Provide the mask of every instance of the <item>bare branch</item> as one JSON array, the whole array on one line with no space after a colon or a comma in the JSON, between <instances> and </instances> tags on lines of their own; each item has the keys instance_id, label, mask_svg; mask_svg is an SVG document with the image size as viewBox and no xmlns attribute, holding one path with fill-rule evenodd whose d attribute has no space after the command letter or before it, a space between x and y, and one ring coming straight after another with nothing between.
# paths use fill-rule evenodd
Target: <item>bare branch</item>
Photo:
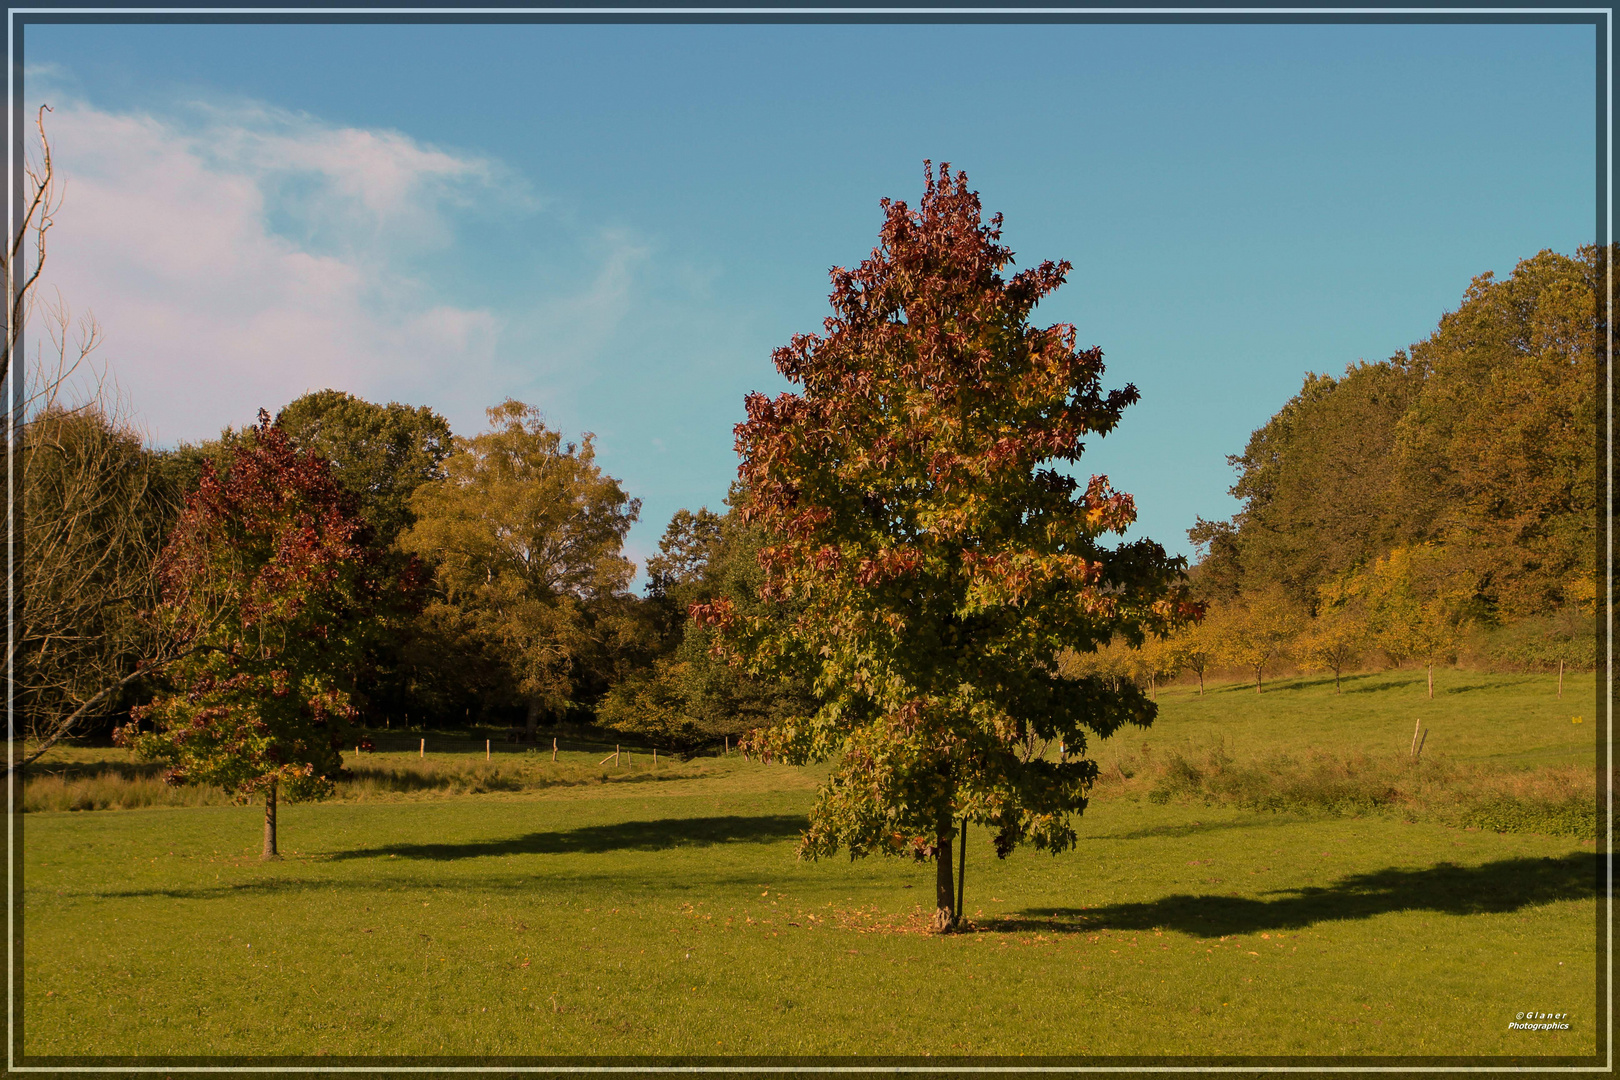
<instances>
[{"instance_id":1,"label":"bare branch","mask_svg":"<svg viewBox=\"0 0 1620 1080\"><path fill-rule=\"evenodd\" d=\"M27 310L46 258L46 239L62 200L63 190L56 182L50 146L43 123L43 115L52 109L41 104L36 121L40 144L38 157L25 160L24 167L30 189L21 218L12 222L12 231L3 254L5 283L9 299L3 343L0 347L0 383L10 372L19 344ZM27 257L31 246L33 258L30 266Z\"/></svg>"}]
</instances>

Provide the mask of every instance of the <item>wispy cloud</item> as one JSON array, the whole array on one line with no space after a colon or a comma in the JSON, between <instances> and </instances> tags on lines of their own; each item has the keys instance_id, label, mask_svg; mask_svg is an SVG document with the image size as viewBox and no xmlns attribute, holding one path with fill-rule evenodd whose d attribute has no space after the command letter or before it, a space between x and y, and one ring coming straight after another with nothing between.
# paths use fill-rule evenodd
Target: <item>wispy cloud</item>
<instances>
[{"instance_id":1,"label":"wispy cloud","mask_svg":"<svg viewBox=\"0 0 1620 1080\"><path fill-rule=\"evenodd\" d=\"M483 405L534 380L534 372L510 369L500 361L503 336L549 343L548 354L564 359L588 354L628 310L632 272L647 250L628 235L601 233L583 283L513 316L486 305L453 302L434 263L458 242L458 228L481 217L521 221L543 206L525 183L498 162L425 144L401 132L341 127L262 105L192 106L168 115L109 111L68 100L47 119L58 169L66 180L66 200L52 236L45 277L76 309L92 309L107 332L106 355L149 429L161 442L212 437L223 424L248 422L259 405L273 409L307 390L333 386L375 399L425 402L460 418L479 416Z\"/></svg>"}]
</instances>

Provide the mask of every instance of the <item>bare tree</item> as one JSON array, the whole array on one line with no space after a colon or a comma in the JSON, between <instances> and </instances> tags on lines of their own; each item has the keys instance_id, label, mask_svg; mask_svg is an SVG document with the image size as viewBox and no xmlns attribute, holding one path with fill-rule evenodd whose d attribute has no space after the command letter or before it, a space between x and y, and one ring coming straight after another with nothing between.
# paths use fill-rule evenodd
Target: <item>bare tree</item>
<instances>
[{"instance_id":1,"label":"bare tree","mask_svg":"<svg viewBox=\"0 0 1620 1080\"><path fill-rule=\"evenodd\" d=\"M110 710L122 689L163 663L174 647L149 614L161 599L155 564L167 521L173 518L177 495L162 485L155 460L131 422L127 405L103 368L86 362L102 338L93 317L80 321L76 344L69 349L70 312L60 300L46 308L54 356L37 356L29 367L23 415L13 447L20 500L11 508L22 546L16 565L16 605L8 644L14 706L33 747L20 764L27 764L84 723Z\"/></svg>"},{"instance_id":2,"label":"bare tree","mask_svg":"<svg viewBox=\"0 0 1620 1080\"><path fill-rule=\"evenodd\" d=\"M50 144L45 133L43 116L51 107L42 104L35 119L40 142L38 153L25 156L24 167L29 190L21 209L21 216L13 218L7 245L4 251L4 277L9 303L7 307L3 348L0 352L0 383L11 372L14 356L20 351L25 317L46 258L46 239L63 194L54 174Z\"/></svg>"},{"instance_id":3,"label":"bare tree","mask_svg":"<svg viewBox=\"0 0 1620 1080\"><path fill-rule=\"evenodd\" d=\"M178 509L179 492L162 482L156 457L147 450L128 403L106 369L93 358L104 337L92 314L76 319L61 296L39 304L36 288L46 252L46 235L61 204L41 108L38 119L40 149L25 165L31 193L4 253L7 288L11 289L0 379L20 380L4 411L14 470L8 514L13 585L6 653L12 704L20 724L10 732L33 743L18 758L8 754L8 770L21 769L88 722L110 713L129 684L161 670L187 651L188 644L152 614L161 600L157 560L166 528ZM41 316L45 333L28 363L21 333L25 319Z\"/></svg>"}]
</instances>

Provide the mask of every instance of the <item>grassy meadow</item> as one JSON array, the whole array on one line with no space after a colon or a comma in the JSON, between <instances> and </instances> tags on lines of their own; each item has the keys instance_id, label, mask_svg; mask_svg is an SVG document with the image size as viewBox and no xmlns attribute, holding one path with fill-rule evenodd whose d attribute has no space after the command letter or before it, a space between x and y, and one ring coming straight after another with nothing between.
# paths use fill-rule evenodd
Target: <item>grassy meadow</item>
<instances>
[{"instance_id":1,"label":"grassy meadow","mask_svg":"<svg viewBox=\"0 0 1620 1080\"><path fill-rule=\"evenodd\" d=\"M1550 677L1438 673L1435 700L1425 698L1421 670L1328 679L1282 679L1257 696L1250 684L1162 689L1160 722L1092 746L1104 776L1080 825L1080 849L1057 857L1024 850L997 862L984 831L969 835L965 934L927 935L933 867L895 860L797 862L793 848L821 771L708 756L684 763L635 752L602 764L611 747L564 744L560 758L496 741L486 763L482 735L394 732L355 762L335 801L281 807L282 862L259 862L261 809L226 805L205 791L171 791L117 750L79 746L55 755L23 794L21 1045L31 1064L81 1055L520 1056L752 1057L766 1055L1592 1056L1598 1047L1596 839L1566 807L1593 794L1593 675L1568 677L1559 702ZM1522 1010L1569 1013L1569 1031L1508 1031ZM1504 799L1530 809L1491 828L1467 822ZM1418 718L1431 732L1415 767L1408 747ZM71 811L72 801L127 810Z\"/></svg>"}]
</instances>

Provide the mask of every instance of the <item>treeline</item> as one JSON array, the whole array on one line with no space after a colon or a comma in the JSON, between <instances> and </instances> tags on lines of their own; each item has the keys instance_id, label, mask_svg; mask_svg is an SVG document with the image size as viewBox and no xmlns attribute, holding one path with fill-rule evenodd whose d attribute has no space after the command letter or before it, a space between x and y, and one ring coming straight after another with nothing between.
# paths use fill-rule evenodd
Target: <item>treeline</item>
<instances>
[{"instance_id":1,"label":"treeline","mask_svg":"<svg viewBox=\"0 0 1620 1080\"><path fill-rule=\"evenodd\" d=\"M1604 251L1585 246L1572 258L1546 250L1520 262L1505 281L1481 274L1429 338L1383 362L1353 364L1340 378L1314 374L1231 461L1239 476L1231 491L1243 507L1230 521L1200 521L1188 534L1202 555L1191 575L1212 613L1195 635L1210 638L1217 663L1261 672L1267 663L1331 670L1340 663L1457 660L1502 667L1590 666L1595 660L1595 609L1599 543L1598 348L1607 338Z\"/></svg>"},{"instance_id":2,"label":"treeline","mask_svg":"<svg viewBox=\"0 0 1620 1080\"><path fill-rule=\"evenodd\" d=\"M37 749L67 735L118 724L166 689L165 673L212 630L195 620L185 641L163 620L178 580L164 562L189 499L266 452L268 432L337 485L395 605L372 619L344 680L360 725L497 723L534 735L559 720L602 722L682 752L804 712L815 691L806 681L764 681L714 657L710 629L687 618L690 608L723 599L740 615L791 618L791 606L760 601L762 535L733 512L678 511L648 564L645 596L627 591L636 570L621 549L641 505L596 464L592 436L569 442L532 408L511 400L491 409L486 432L460 436L431 408L372 403L332 389L301 396L260 426L168 450L146 447L131 418L102 398L69 405L60 380L40 379L15 441L22 482L18 621L11 645L14 704ZM1605 339L1605 253L1588 246L1571 258L1547 251L1521 262L1505 281L1482 274L1428 339L1386 361L1353 365L1340 378L1316 375L1233 458L1242 510L1229 521L1200 522L1188 533L1202 555L1190 576L1209 614L1168 640L1124 641L1064 660L1070 674L1134 680L1148 688L1173 675L1246 670L1259 688L1278 665L1340 673L1362 663L1466 661L1509 669L1594 665L1598 518L1597 344Z\"/></svg>"},{"instance_id":3,"label":"treeline","mask_svg":"<svg viewBox=\"0 0 1620 1080\"><path fill-rule=\"evenodd\" d=\"M369 604L344 689L360 726L495 724L519 728L529 737L560 721L603 721L670 750L687 751L755 727L806 701L808 687L763 682L729 668L709 654L708 630L689 621L687 607L724 596L743 611L757 608L759 538L729 514L678 512L649 564L646 596L627 591L636 569L621 550L640 505L596 465L592 435L573 443L547 427L537 410L512 400L490 409L488 431L463 438L430 408L374 403L326 389L298 398L258 428L227 430L216 440L169 449L145 448L129 420L98 400L72 409L51 401L34 410L20 432L24 508L23 609L14 649L18 708L37 747L71 734L118 725L167 688L166 677L187 646L172 624L180 582L181 515L197 516L200 492L230 492L233 470L271 470L243 491L277 492L310 485L295 472L314 468L341 491L332 508L289 503L291 513L353 516L372 592L391 601ZM220 522L249 513L246 504L216 512L211 552L247 544ZM244 566L287 565L268 553L240 550ZM212 631L198 614L187 631L192 648ZM251 605L252 586L231 605ZM198 547L195 521L184 542Z\"/></svg>"}]
</instances>

